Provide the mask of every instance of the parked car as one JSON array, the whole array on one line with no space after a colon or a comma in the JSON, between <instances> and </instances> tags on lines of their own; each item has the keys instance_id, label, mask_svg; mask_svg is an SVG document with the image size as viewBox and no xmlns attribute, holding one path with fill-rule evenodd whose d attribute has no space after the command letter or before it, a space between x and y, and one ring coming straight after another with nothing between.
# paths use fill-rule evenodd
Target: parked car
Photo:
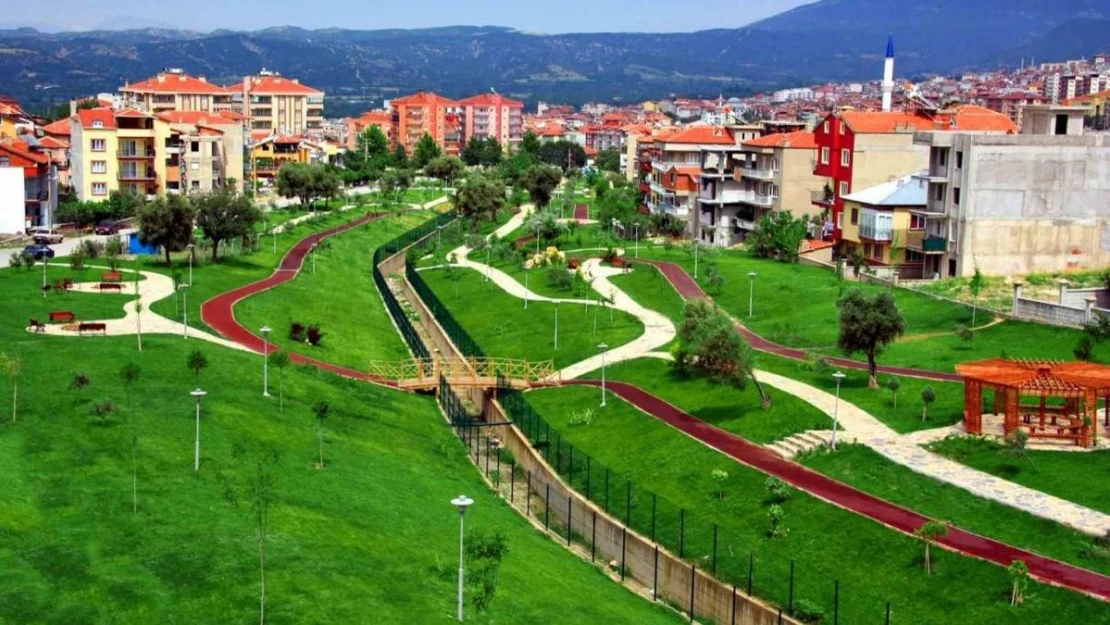
<instances>
[{"instance_id":1,"label":"parked car","mask_svg":"<svg viewBox=\"0 0 1110 625\"><path fill-rule=\"evenodd\" d=\"M108 220L99 223L95 228L94 232L98 235L114 235L120 232L122 226L119 222Z\"/></svg>"},{"instance_id":2,"label":"parked car","mask_svg":"<svg viewBox=\"0 0 1110 625\"><path fill-rule=\"evenodd\" d=\"M56 230L43 227L36 227L28 230L27 234L32 237L34 242L40 244L57 244L63 242L64 236Z\"/></svg>"},{"instance_id":3,"label":"parked car","mask_svg":"<svg viewBox=\"0 0 1110 625\"><path fill-rule=\"evenodd\" d=\"M36 244L27 246L23 250L23 254L32 256L36 261L40 261L44 259L53 259L55 256L55 251L47 245L43 244Z\"/></svg>"}]
</instances>

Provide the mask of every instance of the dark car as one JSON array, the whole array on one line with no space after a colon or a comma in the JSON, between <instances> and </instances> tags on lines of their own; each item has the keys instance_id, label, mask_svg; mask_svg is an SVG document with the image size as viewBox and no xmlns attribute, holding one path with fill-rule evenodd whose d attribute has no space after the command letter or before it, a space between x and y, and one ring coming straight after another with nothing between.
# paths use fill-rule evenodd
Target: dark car
<instances>
[{"instance_id":1,"label":"dark car","mask_svg":"<svg viewBox=\"0 0 1110 625\"><path fill-rule=\"evenodd\" d=\"M95 234L100 235L115 235L122 229L122 225L118 222L108 220L100 222L95 228Z\"/></svg>"},{"instance_id":2,"label":"dark car","mask_svg":"<svg viewBox=\"0 0 1110 625\"><path fill-rule=\"evenodd\" d=\"M51 259L55 257L55 251L45 244L35 244L27 246L23 249L23 254L32 256L37 261L43 260L44 258Z\"/></svg>"}]
</instances>

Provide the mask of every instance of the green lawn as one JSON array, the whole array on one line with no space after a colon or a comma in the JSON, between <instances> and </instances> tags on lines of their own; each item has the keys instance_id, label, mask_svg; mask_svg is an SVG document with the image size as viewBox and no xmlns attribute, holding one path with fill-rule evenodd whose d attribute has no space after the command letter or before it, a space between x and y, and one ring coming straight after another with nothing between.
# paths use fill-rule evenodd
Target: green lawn
<instances>
[{"instance_id":1,"label":"green lawn","mask_svg":"<svg viewBox=\"0 0 1110 625\"><path fill-rule=\"evenodd\" d=\"M787 601L790 561L795 561L795 597L822 607L827 617L832 615L833 581L840 580L840 623L882 622L887 600L892 602L896 621L919 624L1040 623L1105 619L1106 604L1052 587L1034 585L1027 602L1014 609L1008 605L1009 578L1004 568L945 552L935 555L934 575L924 574L921 544L916 540L794 490L783 505L787 537L768 539L765 475L732 461L614 397L606 409L597 409L598 390L594 388L567 387L534 391L526 397L561 437L557 450L566 465L567 442L575 447L577 487L583 490L585 455L592 456L592 495L600 504L605 497L602 466L610 467L610 507L619 516L625 515L626 479L638 484L632 499L631 524L644 533L651 533L652 492L657 493L655 531L662 542L677 550L680 508L686 509L684 550L702 569L711 567L712 525L718 524L718 575L744 587L750 554L754 553L755 593L783 603ZM570 426L568 421L590 407L598 411L591 425ZM720 486L710 474L718 468L729 475ZM553 443L545 447L554 460ZM720 487L726 496L716 496Z\"/></svg>"},{"instance_id":2,"label":"green lawn","mask_svg":"<svg viewBox=\"0 0 1110 625\"><path fill-rule=\"evenodd\" d=\"M806 430L831 428L831 421L825 414L802 400L768 387L768 392L772 399L772 406L766 411L761 410L758 392L750 383L743 391L727 385L716 385L699 378L683 379L672 373L670 363L659 359L645 358L616 364L607 368L607 376L612 379L626 381L637 385L711 424L759 443L769 443ZM599 378L599 372L595 372L588 377Z\"/></svg>"},{"instance_id":3,"label":"green lawn","mask_svg":"<svg viewBox=\"0 0 1110 625\"><path fill-rule=\"evenodd\" d=\"M632 595L528 526L485 488L430 397L393 392L298 367L285 371L285 411L261 396L258 357L200 342L150 335L139 353L129 336L85 341L28 335L19 320L27 303L0 297L0 349L23 356L19 421L0 428L0 623L240 623L258 619L258 560L250 487L262 458L273 481L267 552L267 623L365 623L426 623L453 622L459 517L448 501L463 492L477 500L467 516L467 533L502 533L509 546L489 613L467 616L474 623L565 623L567 614L584 623L677 623L675 616ZM194 404L187 391L197 383L184 365L189 349L204 350L210 363L199 381L207 392L201 415L202 460L199 472L193 472ZM331 411L324 427L326 470L315 469L317 444L310 405L328 401ZM140 364L143 372L130 400L117 372L124 363ZM138 513L132 513L132 432L137 432ZM91 414L91 403L114 399L120 410L103 422ZM88 372L92 384L84 390L67 390L74 371ZM10 270L0 270L0 284L10 285ZM10 404L4 401L0 420L8 421ZM10 400L10 386L4 377L0 390Z\"/></svg>"},{"instance_id":4,"label":"green lawn","mask_svg":"<svg viewBox=\"0 0 1110 625\"><path fill-rule=\"evenodd\" d=\"M113 292L97 293L57 292L50 290L44 299L41 288L43 276L42 264L38 263L31 269L0 269L0 298L5 304L5 324L23 328L28 325L29 319L34 318L43 323L49 323L49 313L55 311L70 311L81 321L119 319L124 317L123 306L134 297ZM60 258L52 261L46 269L47 284L52 286L55 280L72 279L75 283L100 281L101 276L106 270L86 267L82 270L71 270L67 259ZM97 265L102 264L100 259L89 260L87 265ZM131 268L134 263L123 263L122 268ZM124 274L134 280L133 274Z\"/></svg>"},{"instance_id":5,"label":"green lawn","mask_svg":"<svg viewBox=\"0 0 1110 625\"><path fill-rule=\"evenodd\" d=\"M444 304L488 356L539 361L554 359L557 368L562 368L598 354L597 345L603 342L614 348L639 337L644 331L642 324L632 315L595 306L564 304L559 305L559 349L554 349L555 304L543 302L530 302L528 310L524 309L524 301L506 294L473 269L456 269L457 282L449 279L446 271L436 269L420 272L421 276Z\"/></svg>"},{"instance_id":6,"label":"green lawn","mask_svg":"<svg viewBox=\"0 0 1110 625\"><path fill-rule=\"evenodd\" d=\"M807 454L802 459L803 464L869 493L935 518L944 519L976 533L1079 566L1110 574L1110 560L1100 562L1083 556L1079 551L1092 543L1088 536L1066 527L973 495L962 489L928 478L890 461L865 446L845 445L835 452ZM1088 476L1091 470L1102 475L1099 484L1107 482L1106 458L1087 457L1083 463L1076 462L1070 467ZM1102 488L1101 498L1105 505L1109 493ZM1055 456L1075 456L1058 452ZM1052 470L1062 470L1066 467L1056 466Z\"/></svg>"},{"instance_id":7,"label":"green lawn","mask_svg":"<svg viewBox=\"0 0 1110 625\"><path fill-rule=\"evenodd\" d=\"M294 280L240 302L235 309L238 320L253 331L267 325L273 328L271 339L277 346L328 362L363 371L370 360L402 360L411 356L395 329L374 284L371 271L374 251L377 247L430 218L432 212L420 212L377 220L327 240L319 249L315 274L310 261ZM289 328L294 321L307 325L319 324L325 336L320 346L315 347L289 340Z\"/></svg>"},{"instance_id":8,"label":"green lawn","mask_svg":"<svg viewBox=\"0 0 1110 625\"><path fill-rule=\"evenodd\" d=\"M682 321L685 302L663 276L660 271L651 265L643 264L633 264L630 272L612 276L608 279L638 303L647 308L663 314L672 320L677 325Z\"/></svg>"},{"instance_id":9,"label":"green lawn","mask_svg":"<svg viewBox=\"0 0 1110 625\"><path fill-rule=\"evenodd\" d=\"M1015 457L996 442L986 439L971 437L954 437L932 444L930 449L954 460L980 470L1031 488L1110 514L1110 451L1084 452L1028 451L1028 459ZM1099 436L1105 437L1100 421Z\"/></svg>"}]
</instances>

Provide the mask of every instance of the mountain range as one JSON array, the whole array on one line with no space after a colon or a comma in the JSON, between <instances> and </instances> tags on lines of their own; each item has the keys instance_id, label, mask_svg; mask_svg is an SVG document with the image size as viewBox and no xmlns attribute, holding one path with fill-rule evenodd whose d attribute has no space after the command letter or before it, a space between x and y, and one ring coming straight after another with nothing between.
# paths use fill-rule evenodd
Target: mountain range
<instances>
[{"instance_id":1,"label":"mountain range","mask_svg":"<svg viewBox=\"0 0 1110 625\"><path fill-rule=\"evenodd\" d=\"M897 76L911 78L929 74L1017 65L1021 59L1054 60L1087 56L1110 46L1110 0L821 0L736 29L719 29L688 33L605 33L542 35L494 26L461 26L425 29L348 30L339 28L310 30L289 26L250 31L219 30L205 33L161 28L48 33L31 28L0 30L0 88L33 109L81 95L116 90L122 83L146 78L169 66L230 84L265 67L326 91L328 114L345 114L421 88L459 97L492 89L533 103L540 99L578 104L588 100L628 102L679 94L689 96L743 95L761 90L819 82L878 79L888 31L894 34L898 53Z\"/></svg>"}]
</instances>

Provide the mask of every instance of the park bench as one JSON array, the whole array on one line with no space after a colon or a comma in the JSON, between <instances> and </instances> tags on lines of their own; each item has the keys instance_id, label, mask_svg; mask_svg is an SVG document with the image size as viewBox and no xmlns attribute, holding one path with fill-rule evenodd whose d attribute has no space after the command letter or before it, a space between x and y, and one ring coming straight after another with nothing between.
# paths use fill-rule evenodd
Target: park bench
<instances>
[{"instance_id":1,"label":"park bench","mask_svg":"<svg viewBox=\"0 0 1110 625\"><path fill-rule=\"evenodd\" d=\"M56 311L49 313L49 322L53 324L56 323L71 323L74 321L75 317L73 313L69 311Z\"/></svg>"},{"instance_id":2,"label":"park bench","mask_svg":"<svg viewBox=\"0 0 1110 625\"><path fill-rule=\"evenodd\" d=\"M32 318L29 321L29 327L33 329L34 332L39 333L44 333L46 329L45 325L36 319Z\"/></svg>"},{"instance_id":3,"label":"park bench","mask_svg":"<svg viewBox=\"0 0 1110 625\"><path fill-rule=\"evenodd\" d=\"M106 335L106 323L88 322L83 322L78 324L78 334L81 335L86 332L93 332L98 331Z\"/></svg>"},{"instance_id":4,"label":"park bench","mask_svg":"<svg viewBox=\"0 0 1110 625\"><path fill-rule=\"evenodd\" d=\"M110 290L114 290L118 292L122 293L124 285L119 282L101 282L98 286L99 290L103 291Z\"/></svg>"},{"instance_id":5,"label":"park bench","mask_svg":"<svg viewBox=\"0 0 1110 625\"><path fill-rule=\"evenodd\" d=\"M627 262L623 258L619 257L613 257L609 262L612 267L617 268L627 268Z\"/></svg>"},{"instance_id":6,"label":"park bench","mask_svg":"<svg viewBox=\"0 0 1110 625\"><path fill-rule=\"evenodd\" d=\"M568 260L568 268L572 270L576 269L580 266L580 262L579 258L575 257L570 257Z\"/></svg>"},{"instance_id":7,"label":"park bench","mask_svg":"<svg viewBox=\"0 0 1110 625\"><path fill-rule=\"evenodd\" d=\"M102 282L118 283L122 281L122 276L120 272L110 272L102 274Z\"/></svg>"}]
</instances>

